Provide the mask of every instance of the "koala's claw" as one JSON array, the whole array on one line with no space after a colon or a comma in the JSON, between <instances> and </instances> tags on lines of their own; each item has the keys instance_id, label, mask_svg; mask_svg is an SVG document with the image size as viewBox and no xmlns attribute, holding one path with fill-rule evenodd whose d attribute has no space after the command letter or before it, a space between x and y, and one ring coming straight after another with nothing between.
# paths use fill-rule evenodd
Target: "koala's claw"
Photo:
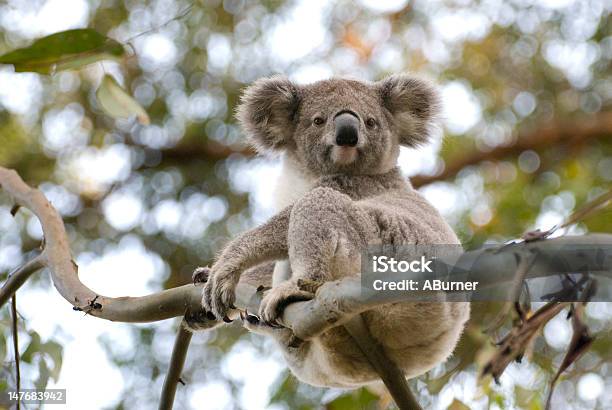
<instances>
[{"instance_id":1,"label":"koala's claw","mask_svg":"<svg viewBox=\"0 0 612 410\"><path fill-rule=\"evenodd\" d=\"M206 312L202 310L195 312L189 312L185 314L184 318L185 322L185 326L189 331L194 332L198 330L202 327L202 323L205 322L206 316Z\"/></svg>"},{"instance_id":2,"label":"koala's claw","mask_svg":"<svg viewBox=\"0 0 612 410\"><path fill-rule=\"evenodd\" d=\"M210 274L210 268L208 267L197 267L194 271L192 275L192 280L194 284L207 282L208 279Z\"/></svg>"},{"instance_id":3,"label":"koala's claw","mask_svg":"<svg viewBox=\"0 0 612 410\"><path fill-rule=\"evenodd\" d=\"M282 327L277 320L281 317L285 307L293 302L306 301L313 299L315 294L300 289L295 281L289 280L273 288L266 293L260 305L259 315L262 321L272 327Z\"/></svg>"},{"instance_id":4,"label":"koala's claw","mask_svg":"<svg viewBox=\"0 0 612 410\"><path fill-rule=\"evenodd\" d=\"M258 316L252 314L245 310L245 312L240 311L240 314L241 320L245 321L246 320L248 324L253 325L258 325L260 324L260 320Z\"/></svg>"},{"instance_id":5,"label":"koala's claw","mask_svg":"<svg viewBox=\"0 0 612 410\"><path fill-rule=\"evenodd\" d=\"M189 331L193 332L210 329L210 328L215 327L215 316L210 312L205 311L204 308L196 311L188 311L184 316L183 326Z\"/></svg>"},{"instance_id":6,"label":"koala's claw","mask_svg":"<svg viewBox=\"0 0 612 410\"><path fill-rule=\"evenodd\" d=\"M216 318L220 318L227 322L227 314L230 310L235 309L234 305L235 297L235 291L236 283L231 274L215 274L209 279L204 288L203 292L202 305L207 312L212 312Z\"/></svg>"},{"instance_id":7,"label":"koala's claw","mask_svg":"<svg viewBox=\"0 0 612 410\"><path fill-rule=\"evenodd\" d=\"M255 325L259 324L260 321L258 317L254 315L247 315L246 319L248 323Z\"/></svg>"}]
</instances>

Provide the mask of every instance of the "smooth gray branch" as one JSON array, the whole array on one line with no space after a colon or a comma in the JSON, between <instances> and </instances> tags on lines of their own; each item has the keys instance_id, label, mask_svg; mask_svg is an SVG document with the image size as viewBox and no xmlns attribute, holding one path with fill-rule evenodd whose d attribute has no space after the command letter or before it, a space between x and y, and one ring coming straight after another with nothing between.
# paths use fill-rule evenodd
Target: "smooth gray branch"
<instances>
[{"instance_id":1,"label":"smooth gray branch","mask_svg":"<svg viewBox=\"0 0 612 410\"><path fill-rule=\"evenodd\" d=\"M0 290L0 309L11 297L27 280L31 275L43 267L44 267L44 257L42 254L38 254L14 271L10 273L7 280Z\"/></svg>"},{"instance_id":2,"label":"smooth gray branch","mask_svg":"<svg viewBox=\"0 0 612 410\"><path fill-rule=\"evenodd\" d=\"M28 186L15 171L0 167L0 186L12 197L16 204L29 209L39 218L45 239L44 257L38 258L31 264L26 264L21 270L17 278L8 281L3 288L2 296L4 301L5 294L9 296L21 285L20 280L26 276L30 269L48 267L55 287L62 296L78 310L86 311L90 315L113 321L128 322L151 322L181 316L189 309L200 309L201 290L192 285L183 286L142 297L124 297L110 298L98 294L83 284L78 277L78 268L73 260L68 239L62 218L41 192Z\"/></svg>"}]
</instances>

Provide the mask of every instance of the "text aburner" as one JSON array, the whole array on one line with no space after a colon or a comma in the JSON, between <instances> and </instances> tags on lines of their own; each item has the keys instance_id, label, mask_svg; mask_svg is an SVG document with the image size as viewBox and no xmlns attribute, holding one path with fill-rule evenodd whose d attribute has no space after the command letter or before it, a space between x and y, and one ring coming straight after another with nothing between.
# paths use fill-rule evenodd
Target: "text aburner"
<instances>
[{"instance_id":1,"label":"text aburner","mask_svg":"<svg viewBox=\"0 0 612 410\"><path fill-rule=\"evenodd\" d=\"M420 290L441 291L475 291L479 282L475 281L445 281L436 279L434 280L424 280L422 286L417 280L407 279L392 281L387 281L378 279L373 281L373 289L379 291L386 291L384 290L394 291L398 290L405 291L416 291Z\"/></svg>"}]
</instances>

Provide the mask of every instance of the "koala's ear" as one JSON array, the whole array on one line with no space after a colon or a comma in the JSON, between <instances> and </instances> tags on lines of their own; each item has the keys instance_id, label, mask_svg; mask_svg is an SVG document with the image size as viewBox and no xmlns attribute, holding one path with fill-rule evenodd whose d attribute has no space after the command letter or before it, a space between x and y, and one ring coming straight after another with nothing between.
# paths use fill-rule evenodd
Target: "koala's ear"
<instances>
[{"instance_id":1,"label":"koala's ear","mask_svg":"<svg viewBox=\"0 0 612 410\"><path fill-rule=\"evenodd\" d=\"M247 134L250 141L259 152L283 149L291 141L296 125L295 117L300 101L300 89L286 78L282 77L272 77L258 80L246 89L237 108L237 119Z\"/></svg>"},{"instance_id":2,"label":"koala's ear","mask_svg":"<svg viewBox=\"0 0 612 410\"><path fill-rule=\"evenodd\" d=\"M400 144L413 147L424 144L429 140L432 126L434 125L440 110L440 99L438 93L433 85L425 80L404 74L389 77L377 83L383 104L392 115L395 128L399 134Z\"/></svg>"}]
</instances>

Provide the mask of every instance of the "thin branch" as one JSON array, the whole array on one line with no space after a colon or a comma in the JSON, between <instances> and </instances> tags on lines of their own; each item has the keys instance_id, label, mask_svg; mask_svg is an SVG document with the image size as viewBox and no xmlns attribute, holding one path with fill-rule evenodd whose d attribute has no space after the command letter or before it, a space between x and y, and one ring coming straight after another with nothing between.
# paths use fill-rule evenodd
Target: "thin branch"
<instances>
[{"instance_id":1,"label":"thin branch","mask_svg":"<svg viewBox=\"0 0 612 410\"><path fill-rule=\"evenodd\" d=\"M39 254L31 259L11 273L10 273L8 278L0 290L0 309L6 303L33 273L44 267L44 254Z\"/></svg>"},{"instance_id":2,"label":"thin branch","mask_svg":"<svg viewBox=\"0 0 612 410\"><path fill-rule=\"evenodd\" d=\"M158 26L153 27L143 32L137 34L129 38L124 42L130 43L137 38L151 33L159 30L163 28L173 22L181 19L189 14L194 7L194 3L191 3L182 11L177 15Z\"/></svg>"},{"instance_id":3,"label":"thin branch","mask_svg":"<svg viewBox=\"0 0 612 410\"><path fill-rule=\"evenodd\" d=\"M241 155L247 157L252 157L257 153L249 147L239 148L234 148L217 142L213 140L209 140L204 143L192 142L179 144L174 147L162 150L162 157L166 160L179 162L193 160L200 160L214 162L226 159L232 155Z\"/></svg>"},{"instance_id":4,"label":"thin branch","mask_svg":"<svg viewBox=\"0 0 612 410\"><path fill-rule=\"evenodd\" d=\"M548 149L552 146L562 146L566 144L570 147L574 147L598 138L609 138L612 134L612 113L601 113L569 120L559 119L533 127L519 134L512 144L494 147L489 151L475 150L471 152L462 153L461 157L449 160L442 171L435 175L417 175L410 178L412 185L416 188L438 181L447 180L454 177L464 168L471 165L476 165L484 161L494 161L517 156L525 150L533 150L537 152ZM184 143L161 151L164 160L177 161L201 160L214 162L225 159L231 155L236 154L247 156L252 156L256 153L250 148L236 149L211 140L203 144L191 142Z\"/></svg>"},{"instance_id":5,"label":"thin branch","mask_svg":"<svg viewBox=\"0 0 612 410\"><path fill-rule=\"evenodd\" d=\"M581 221L595 212L603 208L609 204L612 199L612 189L607 192L595 198L582 206L577 210L571 214L568 218L559 228L564 228Z\"/></svg>"},{"instance_id":6,"label":"thin branch","mask_svg":"<svg viewBox=\"0 0 612 410\"><path fill-rule=\"evenodd\" d=\"M12 299L11 309L12 317L12 335L14 352L15 366L16 372L15 376L16 380L17 400L16 408L19 410L20 408L20 398L19 393L21 386L20 363L20 358L18 342L18 318L16 304L16 296L17 295L13 294Z\"/></svg>"},{"instance_id":7,"label":"thin branch","mask_svg":"<svg viewBox=\"0 0 612 410\"><path fill-rule=\"evenodd\" d=\"M159 410L171 410L173 406L177 386L181 381L181 375L184 365L189 345L192 337L192 333L185 329L182 323L178 330L170 361L169 369L164 382L159 406Z\"/></svg>"},{"instance_id":8,"label":"thin branch","mask_svg":"<svg viewBox=\"0 0 612 410\"><path fill-rule=\"evenodd\" d=\"M534 340L541 328L566 307L571 304L567 302L560 303L556 302L549 302L537 311L527 320L512 328L510 332L499 342L499 346L493 356L484 367L482 371L482 376L491 375L497 383L501 375L509 364L523 355L527 348Z\"/></svg>"},{"instance_id":9,"label":"thin branch","mask_svg":"<svg viewBox=\"0 0 612 410\"><path fill-rule=\"evenodd\" d=\"M476 150L471 153L464 153L461 157L447 163L443 170L435 175L418 175L410 178L414 187L420 187L438 181L450 179L455 176L463 169L468 166L477 164L481 162L499 160L517 155L526 150L542 151L548 149L552 146L567 143L572 146L586 143L591 139L600 138L609 138L612 133L612 113L602 113L572 120L558 120L533 128L529 131L521 134L516 138L515 142L509 145L495 147L489 151Z\"/></svg>"},{"instance_id":10,"label":"thin branch","mask_svg":"<svg viewBox=\"0 0 612 410\"><path fill-rule=\"evenodd\" d=\"M556 385L561 375L571 364L576 362L588 349L594 341L594 337L590 336L587 326L583 323L584 308L584 304L580 303L573 304L572 319L572 327L573 333L566 353L556 373L550 382L549 390L546 401L545 410L550 410L552 398Z\"/></svg>"},{"instance_id":11,"label":"thin branch","mask_svg":"<svg viewBox=\"0 0 612 410\"><path fill-rule=\"evenodd\" d=\"M383 348L372 337L361 315L357 315L343 325L369 362L381 378L398 407L402 410L422 410L422 409L412 392L402 371L395 362L391 361L385 353Z\"/></svg>"},{"instance_id":12,"label":"thin branch","mask_svg":"<svg viewBox=\"0 0 612 410\"><path fill-rule=\"evenodd\" d=\"M557 225L546 231L537 230L527 232L521 237L526 241L532 241L544 239L550 236L558 230L566 228L583 220L589 216L607 206L612 200L612 190L610 190L605 193L584 204L570 215L567 218L561 225Z\"/></svg>"}]
</instances>

